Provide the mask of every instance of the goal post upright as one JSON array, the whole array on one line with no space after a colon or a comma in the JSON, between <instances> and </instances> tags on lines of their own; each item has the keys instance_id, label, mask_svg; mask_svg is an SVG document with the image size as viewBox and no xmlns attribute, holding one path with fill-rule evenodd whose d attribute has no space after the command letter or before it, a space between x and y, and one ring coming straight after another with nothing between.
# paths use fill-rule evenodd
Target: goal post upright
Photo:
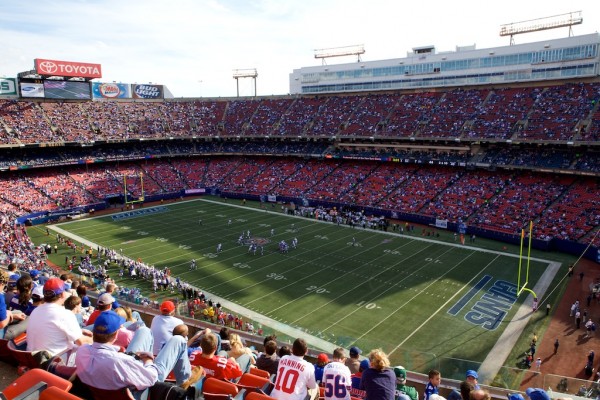
<instances>
[{"instance_id":1,"label":"goal post upright","mask_svg":"<svg viewBox=\"0 0 600 400\"><path fill-rule=\"evenodd\" d=\"M124 200L124 204L131 204L144 202L145 198L144 184L143 177L143 173L140 172L139 174L135 174L131 175L123 174ZM128 201L127 180L130 177L139 177L140 181L140 186L141 194L138 198L138 199Z\"/></svg>"}]
</instances>

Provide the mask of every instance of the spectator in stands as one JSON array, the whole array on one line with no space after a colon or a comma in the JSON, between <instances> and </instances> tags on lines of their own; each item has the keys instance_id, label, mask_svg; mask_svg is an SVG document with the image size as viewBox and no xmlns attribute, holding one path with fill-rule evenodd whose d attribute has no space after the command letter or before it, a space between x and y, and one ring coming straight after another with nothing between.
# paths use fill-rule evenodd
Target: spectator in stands
<instances>
[{"instance_id":1,"label":"spectator in stands","mask_svg":"<svg viewBox=\"0 0 600 400\"><path fill-rule=\"evenodd\" d=\"M33 288L31 298L32 301L25 313L27 316L31 315L31 314L35 308L42 304L44 296L43 295L43 285L39 285Z\"/></svg>"},{"instance_id":2,"label":"spectator in stands","mask_svg":"<svg viewBox=\"0 0 600 400\"><path fill-rule=\"evenodd\" d=\"M87 295L87 288L85 285L81 284L77 287L77 295L81 298L82 302L81 306L83 307L81 308L87 311L91 305L89 297Z\"/></svg>"},{"instance_id":3,"label":"spectator in stands","mask_svg":"<svg viewBox=\"0 0 600 400\"><path fill-rule=\"evenodd\" d=\"M272 340L268 340L264 346L264 352L260 354L256 362L256 367L262 370L268 371L272 375L277 374L277 369L279 361L279 357L275 353L277 349L277 343Z\"/></svg>"},{"instance_id":4,"label":"spectator in stands","mask_svg":"<svg viewBox=\"0 0 600 400\"><path fill-rule=\"evenodd\" d=\"M228 327L222 327L219 332L219 336L221 337L221 350L227 351L231 350L231 347L229 339L229 335L230 335Z\"/></svg>"},{"instance_id":5,"label":"spectator in stands","mask_svg":"<svg viewBox=\"0 0 600 400\"><path fill-rule=\"evenodd\" d=\"M363 372L359 389L366 390L366 400L395 400L396 382L396 378L395 374L390 368L390 363L386 354L380 349L374 349L369 354L370 367Z\"/></svg>"},{"instance_id":6,"label":"spectator in stands","mask_svg":"<svg viewBox=\"0 0 600 400\"><path fill-rule=\"evenodd\" d=\"M428 376L429 382L426 384L424 394L424 400L429 400L431 395L437 395L439 392L438 388L441 382L441 373L437 370L433 369L429 371Z\"/></svg>"},{"instance_id":7,"label":"spectator in stands","mask_svg":"<svg viewBox=\"0 0 600 400\"><path fill-rule=\"evenodd\" d=\"M351 374L352 387L353 389L360 390L360 382L362 377L362 373L370 367L370 363L368 359L363 359L360 363L358 372L354 374Z\"/></svg>"},{"instance_id":8,"label":"spectator in stands","mask_svg":"<svg viewBox=\"0 0 600 400\"><path fill-rule=\"evenodd\" d=\"M230 334L230 342L231 350L227 351L227 356L235 359L238 364L241 368L243 372L248 372L251 365L254 365L256 362L255 356L250 348L246 347L242 342L242 340L238 334Z\"/></svg>"},{"instance_id":9,"label":"spectator in stands","mask_svg":"<svg viewBox=\"0 0 600 400\"><path fill-rule=\"evenodd\" d=\"M350 357L346 359L345 365L349 368L352 374L354 374L358 372L359 371L360 361L359 357L362 351L358 347L354 346L352 346L349 351Z\"/></svg>"},{"instance_id":10,"label":"spectator in stands","mask_svg":"<svg viewBox=\"0 0 600 400\"><path fill-rule=\"evenodd\" d=\"M77 319L78 323L81 328L85 328L83 316L81 308L81 299L77 296L70 295L65 301L64 307L73 313Z\"/></svg>"},{"instance_id":11,"label":"spectator in stands","mask_svg":"<svg viewBox=\"0 0 600 400\"><path fill-rule=\"evenodd\" d=\"M218 344L218 338L209 328L197 332L195 336L190 339L190 343L196 338L200 338L200 346L202 350L200 355L197 351L191 353L190 358L192 365L200 366L204 369L206 376L228 380L240 378L243 373L240 367L236 362L234 358L228 358L220 357L216 355Z\"/></svg>"},{"instance_id":12,"label":"spectator in stands","mask_svg":"<svg viewBox=\"0 0 600 400\"><path fill-rule=\"evenodd\" d=\"M90 344L92 340L90 331L81 329L74 314L64 308L64 303L68 295L63 281L58 278L50 278L44 285L44 303L39 306L33 311L28 319L27 336L27 351L36 351L45 350L54 355L67 349L71 349L76 345Z\"/></svg>"},{"instance_id":13,"label":"spectator in stands","mask_svg":"<svg viewBox=\"0 0 600 400\"><path fill-rule=\"evenodd\" d=\"M323 380L323 375L325 366L329 363L329 359L326 353L320 353L317 358L317 360L314 366L315 372L315 379L319 385Z\"/></svg>"},{"instance_id":14,"label":"spectator in stands","mask_svg":"<svg viewBox=\"0 0 600 400\"><path fill-rule=\"evenodd\" d=\"M476 371L474 370L467 370L466 375L466 381L472 384L475 390L480 389L479 385L478 384L478 375Z\"/></svg>"},{"instance_id":15,"label":"spectator in stands","mask_svg":"<svg viewBox=\"0 0 600 400\"><path fill-rule=\"evenodd\" d=\"M396 378L396 400L418 400L418 395L417 391L415 387L406 385L406 378L407 376L405 368L401 366L393 367Z\"/></svg>"},{"instance_id":16,"label":"spectator in stands","mask_svg":"<svg viewBox=\"0 0 600 400\"><path fill-rule=\"evenodd\" d=\"M490 393L486 390L480 389L476 389L472 391L471 390L469 399L472 400L491 400L491 398ZM549 398L545 400L550 400Z\"/></svg>"},{"instance_id":17,"label":"spectator in stands","mask_svg":"<svg viewBox=\"0 0 600 400\"><path fill-rule=\"evenodd\" d=\"M16 281L16 286L18 294L11 299L8 305L11 311L16 311L25 312L29 306L31 297L31 291L33 288L33 281L29 275L23 275Z\"/></svg>"},{"instance_id":18,"label":"spectator in stands","mask_svg":"<svg viewBox=\"0 0 600 400\"><path fill-rule=\"evenodd\" d=\"M543 389L539 388L527 388L526 393L530 400L551 400L550 396Z\"/></svg>"},{"instance_id":19,"label":"spectator in stands","mask_svg":"<svg viewBox=\"0 0 600 400\"><path fill-rule=\"evenodd\" d=\"M304 339L299 338L294 341L292 348L292 355L282 357L279 363L279 371L275 382L275 386L270 395L276 399L281 400L304 400L309 394L312 398L316 393L309 392L317 389L317 384L315 380L314 366L304 359L308 351L308 347ZM295 384L292 388L290 382Z\"/></svg>"},{"instance_id":20,"label":"spectator in stands","mask_svg":"<svg viewBox=\"0 0 600 400\"><path fill-rule=\"evenodd\" d=\"M100 313L106 311L111 310L113 302L115 301L114 297L108 293L104 293L99 296L97 301L95 310L91 314L88 319L86 323L89 325L93 325L96 319Z\"/></svg>"},{"instance_id":21,"label":"spectator in stands","mask_svg":"<svg viewBox=\"0 0 600 400\"><path fill-rule=\"evenodd\" d=\"M119 328L115 342L115 345L119 346L123 348L127 348L132 340L134 336L134 330L128 329L125 324L127 321L128 316L126 311L121 307L117 308L114 311L125 320L125 323Z\"/></svg>"},{"instance_id":22,"label":"spectator in stands","mask_svg":"<svg viewBox=\"0 0 600 400\"><path fill-rule=\"evenodd\" d=\"M7 309L5 299L4 290L8 282L9 278L8 272L0 269L0 338L4 338L4 331L7 326L12 322L14 318L11 311ZM25 315L23 313L23 320Z\"/></svg>"},{"instance_id":23,"label":"spectator in stands","mask_svg":"<svg viewBox=\"0 0 600 400\"><path fill-rule=\"evenodd\" d=\"M346 355L344 349L340 347L333 350L333 361L325 365L323 375L324 379L322 381L326 389L325 392L325 400L350 400L351 396L351 376L349 368L345 364Z\"/></svg>"},{"instance_id":24,"label":"spectator in stands","mask_svg":"<svg viewBox=\"0 0 600 400\"><path fill-rule=\"evenodd\" d=\"M153 317L150 329L154 338L153 354L157 354L162 347L172 336L173 329L178 325L183 324L181 319L174 317L176 307L172 301L166 300L160 306L161 315Z\"/></svg>"},{"instance_id":25,"label":"spectator in stands","mask_svg":"<svg viewBox=\"0 0 600 400\"><path fill-rule=\"evenodd\" d=\"M143 352L137 353L137 357L118 352L117 347L113 346L116 339L118 330L126 320L113 311L109 310L100 314L95 321L93 328L93 344L83 346L76 352L76 374L82 382L96 388L108 390L116 390L120 388L133 387L139 391L144 390L152 386L158 381L163 381L173 369L177 382L180 384L189 378L191 374L191 369L187 355L187 346L185 338L181 336L174 336L165 344L164 348L155 359L152 355Z\"/></svg>"},{"instance_id":26,"label":"spectator in stands","mask_svg":"<svg viewBox=\"0 0 600 400\"><path fill-rule=\"evenodd\" d=\"M285 345L281 346L277 353L277 354L280 359L284 356L293 354L292 353L292 351L288 345Z\"/></svg>"}]
</instances>

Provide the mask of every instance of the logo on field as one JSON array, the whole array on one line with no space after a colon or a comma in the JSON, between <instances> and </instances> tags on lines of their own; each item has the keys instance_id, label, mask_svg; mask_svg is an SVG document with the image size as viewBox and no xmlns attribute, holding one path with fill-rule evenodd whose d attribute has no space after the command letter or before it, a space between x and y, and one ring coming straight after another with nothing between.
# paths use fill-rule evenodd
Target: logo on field
<instances>
[{"instance_id":1,"label":"logo on field","mask_svg":"<svg viewBox=\"0 0 600 400\"><path fill-rule=\"evenodd\" d=\"M49 61L44 61L39 64L41 71L44 72L52 73L56 72L58 70L58 66L53 62Z\"/></svg>"},{"instance_id":2,"label":"logo on field","mask_svg":"<svg viewBox=\"0 0 600 400\"><path fill-rule=\"evenodd\" d=\"M260 237L250 237L252 238L247 238L243 240L243 244L246 245L254 244L258 246L263 246L263 247L272 242L271 241L271 240L266 238Z\"/></svg>"}]
</instances>

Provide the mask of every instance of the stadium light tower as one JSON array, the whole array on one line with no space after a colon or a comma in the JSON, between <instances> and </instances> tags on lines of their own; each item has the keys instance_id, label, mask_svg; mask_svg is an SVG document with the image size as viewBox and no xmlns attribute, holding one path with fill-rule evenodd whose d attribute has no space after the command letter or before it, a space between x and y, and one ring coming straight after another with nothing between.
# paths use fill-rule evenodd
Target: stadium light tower
<instances>
[{"instance_id":1,"label":"stadium light tower","mask_svg":"<svg viewBox=\"0 0 600 400\"><path fill-rule=\"evenodd\" d=\"M322 59L322 65L326 65L326 58L345 56L352 55L357 55L357 62L361 62L361 55L365 53L364 43L359 45L354 45L334 48L316 49L314 51L314 57L317 59Z\"/></svg>"},{"instance_id":2,"label":"stadium light tower","mask_svg":"<svg viewBox=\"0 0 600 400\"><path fill-rule=\"evenodd\" d=\"M239 97L239 78L252 78L254 82L254 97L256 97L257 93L256 83L256 79L258 75L257 70L256 68L252 68L250 69L237 69L233 70L233 77L236 81L237 93L237 97Z\"/></svg>"},{"instance_id":3,"label":"stadium light tower","mask_svg":"<svg viewBox=\"0 0 600 400\"><path fill-rule=\"evenodd\" d=\"M565 27L569 27L569 37L573 36L572 26L582 24L583 20L582 15L582 11L575 11L573 12L535 19L523 21L501 25L500 36L510 36L510 45L514 45L514 35L534 32Z\"/></svg>"}]
</instances>

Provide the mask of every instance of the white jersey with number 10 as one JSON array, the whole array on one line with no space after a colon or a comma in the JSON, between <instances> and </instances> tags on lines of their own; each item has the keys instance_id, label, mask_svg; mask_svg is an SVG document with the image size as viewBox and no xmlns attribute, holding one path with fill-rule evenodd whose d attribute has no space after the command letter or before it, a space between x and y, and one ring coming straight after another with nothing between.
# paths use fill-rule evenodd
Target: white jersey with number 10
<instances>
[{"instance_id":1,"label":"white jersey with number 10","mask_svg":"<svg viewBox=\"0 0 600 400\"><path fill-rule=\"evenodd\" d=\"M326 400L350 400L351 396L350 394L351 382L351 374L349 368L340 362L331 362L324 367L323 378L323 385L325 388L324 395Z\"/></svg>"},{"instance_id":2,"label":"white jersey with number 10","mask_svg":"<svg viewBox=\"0 0 600 400\"><path fill-rule=\"evenodd\" d=\"M277 376L274 388L270 395L279 400L304 400L307 394L307 388L314 389L317 387L315 379L314 368L312 364L300 357L289 355L281 358L278 365Z\"/></svg>"}]
</instances>

